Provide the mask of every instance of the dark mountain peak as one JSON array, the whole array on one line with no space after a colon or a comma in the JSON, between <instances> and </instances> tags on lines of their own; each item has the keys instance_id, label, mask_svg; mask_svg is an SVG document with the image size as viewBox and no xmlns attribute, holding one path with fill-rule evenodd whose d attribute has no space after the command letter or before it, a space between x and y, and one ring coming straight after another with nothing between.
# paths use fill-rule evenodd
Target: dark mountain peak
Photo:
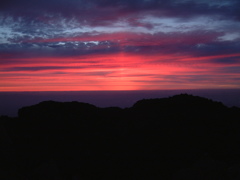
<instances>
[{"instance_id":1,"label":"dark mountain peak","mask_svg":"<svg viewBox=\"0 0 240 180\"><path fill-rule=\"evenodd\" d=\"M180 94L170 97L166 98L146 99L141 100L137 102L133 105L133 108L138 109L184 109L182 108L187 109L185 108L192 109L202 109L200 110L207 109L226 109L227 107L222 104L223 103L213 101L209 99L197 96L195 96L187 94Z\"/></svg>"},{"instance_id":2,"label":"dark mountain peak","mask_svg":"<svg viewBox=\"0 0 240 180\"><path fill-rule=\"evenodd\" d=\"M18 114L20 118L28 119L35 118L33 119L52 118L61 118L67 116L78 116L82 114L90 113L96 111L97 107L93 105L86 103L79 102L75 101L71 102L65 102L47 101L43 101L38 104L26 107L19 109Z\"/></svg>"}]
</instances>

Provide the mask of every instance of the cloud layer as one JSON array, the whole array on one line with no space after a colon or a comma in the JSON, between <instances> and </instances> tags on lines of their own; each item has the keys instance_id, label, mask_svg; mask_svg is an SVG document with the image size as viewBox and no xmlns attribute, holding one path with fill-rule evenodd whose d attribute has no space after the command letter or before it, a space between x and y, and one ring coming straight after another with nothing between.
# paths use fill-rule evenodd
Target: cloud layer
<instances>
[{"instance_id":1,"label":"cloud layer","mask_svg":"<svg viewBox=\"0 0 240 180\"><path fill-rule=\"evenodd\" d=\"M16 0L0 1L0 91L52 90L125 90L148 89L179 89L188 88L192 89L205 88L240 88L240 1L236 0L209 1L205 0L172 0L168 1L158 0L120 0L116 1L108 0L50 0L46 1L28 0L20 1Z\"/></svg>"}]
</instances>

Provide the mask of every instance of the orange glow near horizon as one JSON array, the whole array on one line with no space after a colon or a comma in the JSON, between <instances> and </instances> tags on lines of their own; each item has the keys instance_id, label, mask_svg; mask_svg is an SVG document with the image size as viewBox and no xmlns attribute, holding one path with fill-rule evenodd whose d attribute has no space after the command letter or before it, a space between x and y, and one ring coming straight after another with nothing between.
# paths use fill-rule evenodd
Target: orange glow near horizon
<instances>
[{"instance_id":1,"label":"orange glow near horizon","mask_svg":"<svg viewBox=\"0 0 240 180\"><path fill-rule=\"evenodd\" d=\"M223 74L217 70L221 65L216 66L213 64L204 62L210 59L220 58L215 56L209 57L198 57L196 58L188 56L164 55L139 55L123 53L108 55L96 55L89 57L82 56L69 58L49 58L25 59L18 63L2 65L0 75L0 91L85 91L108 90L147 90L170 89L184 89L223 88L237 88L239 84L235 84L230 80L239 77L240 73ZM222 56L220 57L239 56L239 54ZM197 78L193 82L191 78ZM231 67L231 64L227 66Z\"/></svg>"},{"instance_id":2,"label":"orange glow near horizon","mask_svg":"<svg viewBox=\"0 0 240 180\"><path fill-rule=\"evenodd\" d=\"M60 1L54 0L50 2L27 0L20 3L5 3L6 7L2 7L0 15L0 91L90 91L145 90L190 89L240 89L240 28L239 14L236 9L240 4L235 0L231 0L227 3L219 1L209 1L199 2L192 0L167 1L165 2L145 0L131 1L100 1Z\"/></svg>"}]
</instances>

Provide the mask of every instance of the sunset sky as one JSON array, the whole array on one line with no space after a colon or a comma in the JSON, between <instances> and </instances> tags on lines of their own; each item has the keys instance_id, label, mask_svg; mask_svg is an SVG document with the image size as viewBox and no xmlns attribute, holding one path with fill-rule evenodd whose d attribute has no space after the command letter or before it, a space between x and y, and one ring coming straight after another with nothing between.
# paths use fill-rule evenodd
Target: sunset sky
<instances>
[{"instance_id":1,"label":"sunset sky","mask_svg":"<svg viewBox=\"0 0 240 180\"><path fill-rule=\"evenodd\" d=\"M240 88L240 0L234 0L1 0L0 5L0 91L45 91L132 90L184 89L215 89L228 88L235 89Z\"/></svg>"}]
</instances>

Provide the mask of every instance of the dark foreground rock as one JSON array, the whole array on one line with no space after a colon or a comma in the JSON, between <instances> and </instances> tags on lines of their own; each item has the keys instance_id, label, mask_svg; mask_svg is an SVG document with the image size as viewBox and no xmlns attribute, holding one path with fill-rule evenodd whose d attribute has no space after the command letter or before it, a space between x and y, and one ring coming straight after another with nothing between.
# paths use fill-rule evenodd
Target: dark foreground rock
<instances>
[{"instance_id":1,"label":"dark foreground rock","mask_svg":"<svg viewBox=\"0 0 240 180\"><path fill-rule=\"evenodd\" d=\"M99 108L89 104L76 102L58 102L48 101L20 109L18 118L0 117L0 124L0 167L0 179L27 180L73 180L112 179L116 180L137 179L190 180L190 179L217 180L227 179L231 180L240 178L240 108L228 108L221 103L212 101L204 98L183 94L168 98L140 100L130 108L122 109L116 107L106 108Z\"/></svg>"}]
</instances>

